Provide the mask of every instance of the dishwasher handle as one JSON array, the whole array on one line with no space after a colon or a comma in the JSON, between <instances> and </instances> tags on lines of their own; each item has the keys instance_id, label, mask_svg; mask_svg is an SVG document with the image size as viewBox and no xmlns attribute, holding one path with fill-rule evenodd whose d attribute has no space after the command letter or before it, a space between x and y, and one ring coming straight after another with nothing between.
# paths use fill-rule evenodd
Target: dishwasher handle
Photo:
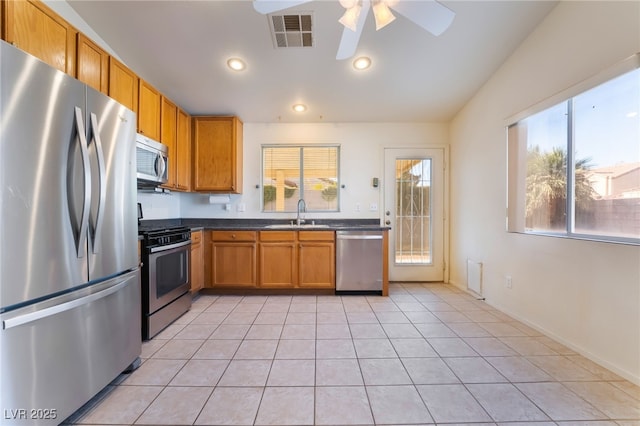
<instances>
[{"instance_id":1,"label":"dishwasher handle","mask_svg":"<svg viewBox=\"0 0 640 426\"><path fill-rule=\"evenodd\" d=\"M338 234L336 238L339 240L382 240L384 236L380 235L342 235Z\"/></svg>"}]
</instances>

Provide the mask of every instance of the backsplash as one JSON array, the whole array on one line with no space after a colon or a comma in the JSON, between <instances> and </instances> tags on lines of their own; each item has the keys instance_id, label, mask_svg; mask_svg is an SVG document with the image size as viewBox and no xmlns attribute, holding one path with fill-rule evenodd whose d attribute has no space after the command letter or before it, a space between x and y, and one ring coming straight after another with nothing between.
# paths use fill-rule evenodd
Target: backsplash
<instances>
[{"instance_id":1,"label":"backsplash","mask_svg":"<svg viewBox=\"0 0 640 426\"><path fill-rule=\"evenodd\" d=\"M144 219L160 219L181 218L180 201L181 194L175 193L166 194L143 191L138 191L137 196L138 202L142 204L143 214Z\"/></svg>"}]
</instances>

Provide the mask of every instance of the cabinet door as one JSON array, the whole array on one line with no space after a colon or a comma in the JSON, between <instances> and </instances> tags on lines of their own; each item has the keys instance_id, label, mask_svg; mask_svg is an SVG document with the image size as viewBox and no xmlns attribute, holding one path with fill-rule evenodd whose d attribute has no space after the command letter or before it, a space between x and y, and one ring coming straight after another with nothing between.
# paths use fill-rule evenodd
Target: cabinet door
<instances>
[{"instance_id":1,"label":"cabinet door","mask_svg":"<svg viewBox=\"0 0 640 426\"><path fill-rule=\"evenodd\" d=\"M211 253L211 286L246 287L255 287L257 283L256 274L256 243L212 242L210 253Z\"/></svg>"},{"instance_id":2,"label":"cabinet door","mask_svg":"<svg viewBox=\"0 0 640 426\"><path fill-rule=\"evenodd\" d=\"M154 140L159 141L161 136L160 124L161 110L161 95L155 88L143 80L139 78L138 119L138 132Z\"/></svg>"},{"instance_id":3,"label":"cabinet door","mask_svg":"<svg viewBox=\"0 0 640 426\"><path fill-rule=\"evenodd\" d=\"M173 188L176 186L177 164L177 159L178 155L177 148L177 107L168 99L162 96L161 101L161 131L160 142L168 146L168 180L164 187Z\"/></svg>"},{"instance_id":4,"label":"cabinet door","mask_svg":"<svg viewBox=\"0 0 640 426\"><path fill-rule=\"evenodd\" d=\"M259 286L266 288L279 288L277 287L291 288L295 287L297 283L297 268L296 243L289 243L284 242L280 243L260 243L259 273Z\"/></svg>"},{"instance_id":5,"label":"cabinet door","mask_svg":"<svg viewBox=\"0 0 640 426\"><path fill-rule=\"evenodd\" d=\"M5 13L4 20L5 40L22 50L35 56L52 66L75 77L76 40L77 30L41 2L28 0L20 1L4 1Z\"/></svg>"},{"instance_id":6,"label":"cabinet door","mask_svg":"<svg viewBox=\"0 0 640 426\"><path fill-rule=\"evenodd\" d=\"M78 33L77 42L77 69L76 78L104 94L108 94L108 87L109 81L108 77L109 65L109 55L94 43L82 33Z\"/></svg>"},{"instance_id":7,"label":"cabinet door","mask_svg":"<svg viewBox=\"0 0 640 426\"><path fill-rule=\"evenodd\" d=\"M191 286L190 289L192 293L196 292L204 287L204 276L203 253L202 239L203 231L192 232L191 258L190 279Z\"/></svg>"},{"instance_id":8,"label":"cabinet door","mask_svg":"<svg viewBox=\"0 0 640 426\"><path fill-rule=\"evenodd\" d=\"M176 171L176 188L180 190L186 191L190 190L191 185L191 122L191 118L187 113L180 109L178 109L177 126L177 148Z\"/></svg>"},{"instance_id":9,"label":"cabinet door","mask_svg":"<svg viewBox=\"0 0 640 426\"><path fill-rule=\"evenodd\" d=\"M242 193L242 122L236 117L193 117L193 124L193 190L198 191L232 193Z\"/></svg>"},{"instance_id":10,"label":"cabinet door","mask_svg":"<svg viewBox=\"0 0 640 426\"><path fill-rule=\"evenodd\" d=\"M138 79L137 75L119 61L112 57L109 57L109 88L108 93L110 97L133 111L137 113L138 109Z\"/></svg>"},{"instance_id":11,"label":"cabinet door","mask_svg":"<svg viewBox=\"0 0 640 426\"><path fill-rule=\"evenodd\" d=\"M259 258L258 264L259 272L259 286L266 288L294 288L297 284L297 268L298 262L296 236L296 231L260 231Z\"/></svg>"},{"instance_id":12,"label":"cabinet door","mask_svg":"<svg viewBox=\"0 0 640 426\"><path fill-rule=\"evenodd\" d=\"M298 247L299 265L299 287L316 288L335 288L335 244L332 242L300 242Z\"/></svg>"}]
</instances>

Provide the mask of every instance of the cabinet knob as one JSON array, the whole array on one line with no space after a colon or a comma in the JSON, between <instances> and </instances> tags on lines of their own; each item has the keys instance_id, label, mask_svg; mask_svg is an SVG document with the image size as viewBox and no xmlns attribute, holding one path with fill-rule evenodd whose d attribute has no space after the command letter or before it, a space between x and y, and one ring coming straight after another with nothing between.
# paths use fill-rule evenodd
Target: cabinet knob
<instances>
[{"instance_id":1,"label":"cabinet knob","mask_svg":"<svg viewBox=\"0 0 640 426\"><path fill-rule=\"evenodd\" d=\"M236 239L236 234L232 234L232 239Z\"/></svg>"},{"instance_id":2,"label":"cabinet knob","mask_svg":"<svg viewBox=\"0 0 640 426\"><path fill-rule=\"evenodd\" d=\"M390 220L386 220L385 223L387 225L391 225L391 221Z\"/></svg>"},{"instance_id":3,"label":"cabinet knob","mask_svg":"<svg viewBox=\"0 0 640 426\"><path fill-rule=\"evenodd\" d=\"M385 214L388 216L390 216L391 213L388 209Z\"/></svg>"}]
</instances>

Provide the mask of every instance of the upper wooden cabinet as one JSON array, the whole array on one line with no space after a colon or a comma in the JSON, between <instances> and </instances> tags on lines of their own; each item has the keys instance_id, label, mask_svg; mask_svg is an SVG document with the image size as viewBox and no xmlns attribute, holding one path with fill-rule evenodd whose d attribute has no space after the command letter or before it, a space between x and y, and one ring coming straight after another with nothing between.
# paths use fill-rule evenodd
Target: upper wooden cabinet
<instances>
[{"instance_id":1,"label":"upper wooden cabinet","mask_svg":"<svg viewBox=\"0 0 640 426\"><path fill-rule=\"evenodd\" d=\"M225 116L217 117L193 117L193 148L192 152L193 162L193 190L198 191L228 193L242 193L242 135L243 125L238 117Z\"/></svg>"},{"instance_id":2,"label":"upper wooden cabinet","mask_svg":"<svg viewBox=\"0 0 640 426\"><path fill-rule=\"evenodd\" d=\"M76 41L77 30L40 1L22 0L20 1L3 1L4 10L3 19L3 36L6 41L35 56L52 66L75 77Z\"/></svg>"},{"instance_id":3,"label":"upper wooden cabinet","mask_svg":"<svg viewBox=\"0 0 640 426\"><path fill-rule=\"evenodd\" d=\"M137 113L138 109L138 79L137 75L119 61L112 57L109 57L109 84L108 95L112 98L133 111Z\"/></svg>"},{"instance_id":4,"label":"upper wooden cabinet","mask_svg":"<svg viewBox=\"0 0 640 426\"><path fill-rule=\"evenodd\" d=\"M142 79L139 79L138 118L138 132L148 137L157 141L161 139L161 94L152 86Z\"/></svg>"},{"instance_id":5,"label":"upper wooden cabinet","mask_svg":"<svg viewBox=\"0 0 640 426\"><path fill-rule=\"evenodd\" d=\"M168 158L169 166L168 181L164 186L175 190L186 191L190 190L191 163L190 116L169 100L163 96L161 103L161 136L160 141L169 147Z\"/></svg>"},{"instance_id":6,"label":"upper wooden cabinet","mask_svg":"<svg viewBox=\"0 0 640 426\"><path fill-rule=\"evenodd\" d=\"M178 158L177 147L177 111L178 109L175 104L163 96L161 98L161 131L160 142L168 146L168 181L164 186L171 188L175 188L176 184L177 156Z\"/></svg>"},{"instance_id":7,"label":"upper wooden cabinet","mask_svg":"<svg viewBox=\"0 0 640 426\"><path fill-rule=\"evenodd\" d=\"M77 66L76 74L76 78L84 82L95 89L105 94L109 95L109 55L92 41L83 34L78 32L77 39L77 58L76 62Z\"/></svg>"},{"instance_id":8,"label":"upper wooden cabinet","mask_svg":"<svg viewBox=\"0 0 640 426\"><path fill-rule=\"evenodd\" d=\"M190 115L178 108L177 123L177 158L175 163L176 165L176 189L186 191L190 190L191 186L191 119Z\"/></svg>"}]
</instances>

